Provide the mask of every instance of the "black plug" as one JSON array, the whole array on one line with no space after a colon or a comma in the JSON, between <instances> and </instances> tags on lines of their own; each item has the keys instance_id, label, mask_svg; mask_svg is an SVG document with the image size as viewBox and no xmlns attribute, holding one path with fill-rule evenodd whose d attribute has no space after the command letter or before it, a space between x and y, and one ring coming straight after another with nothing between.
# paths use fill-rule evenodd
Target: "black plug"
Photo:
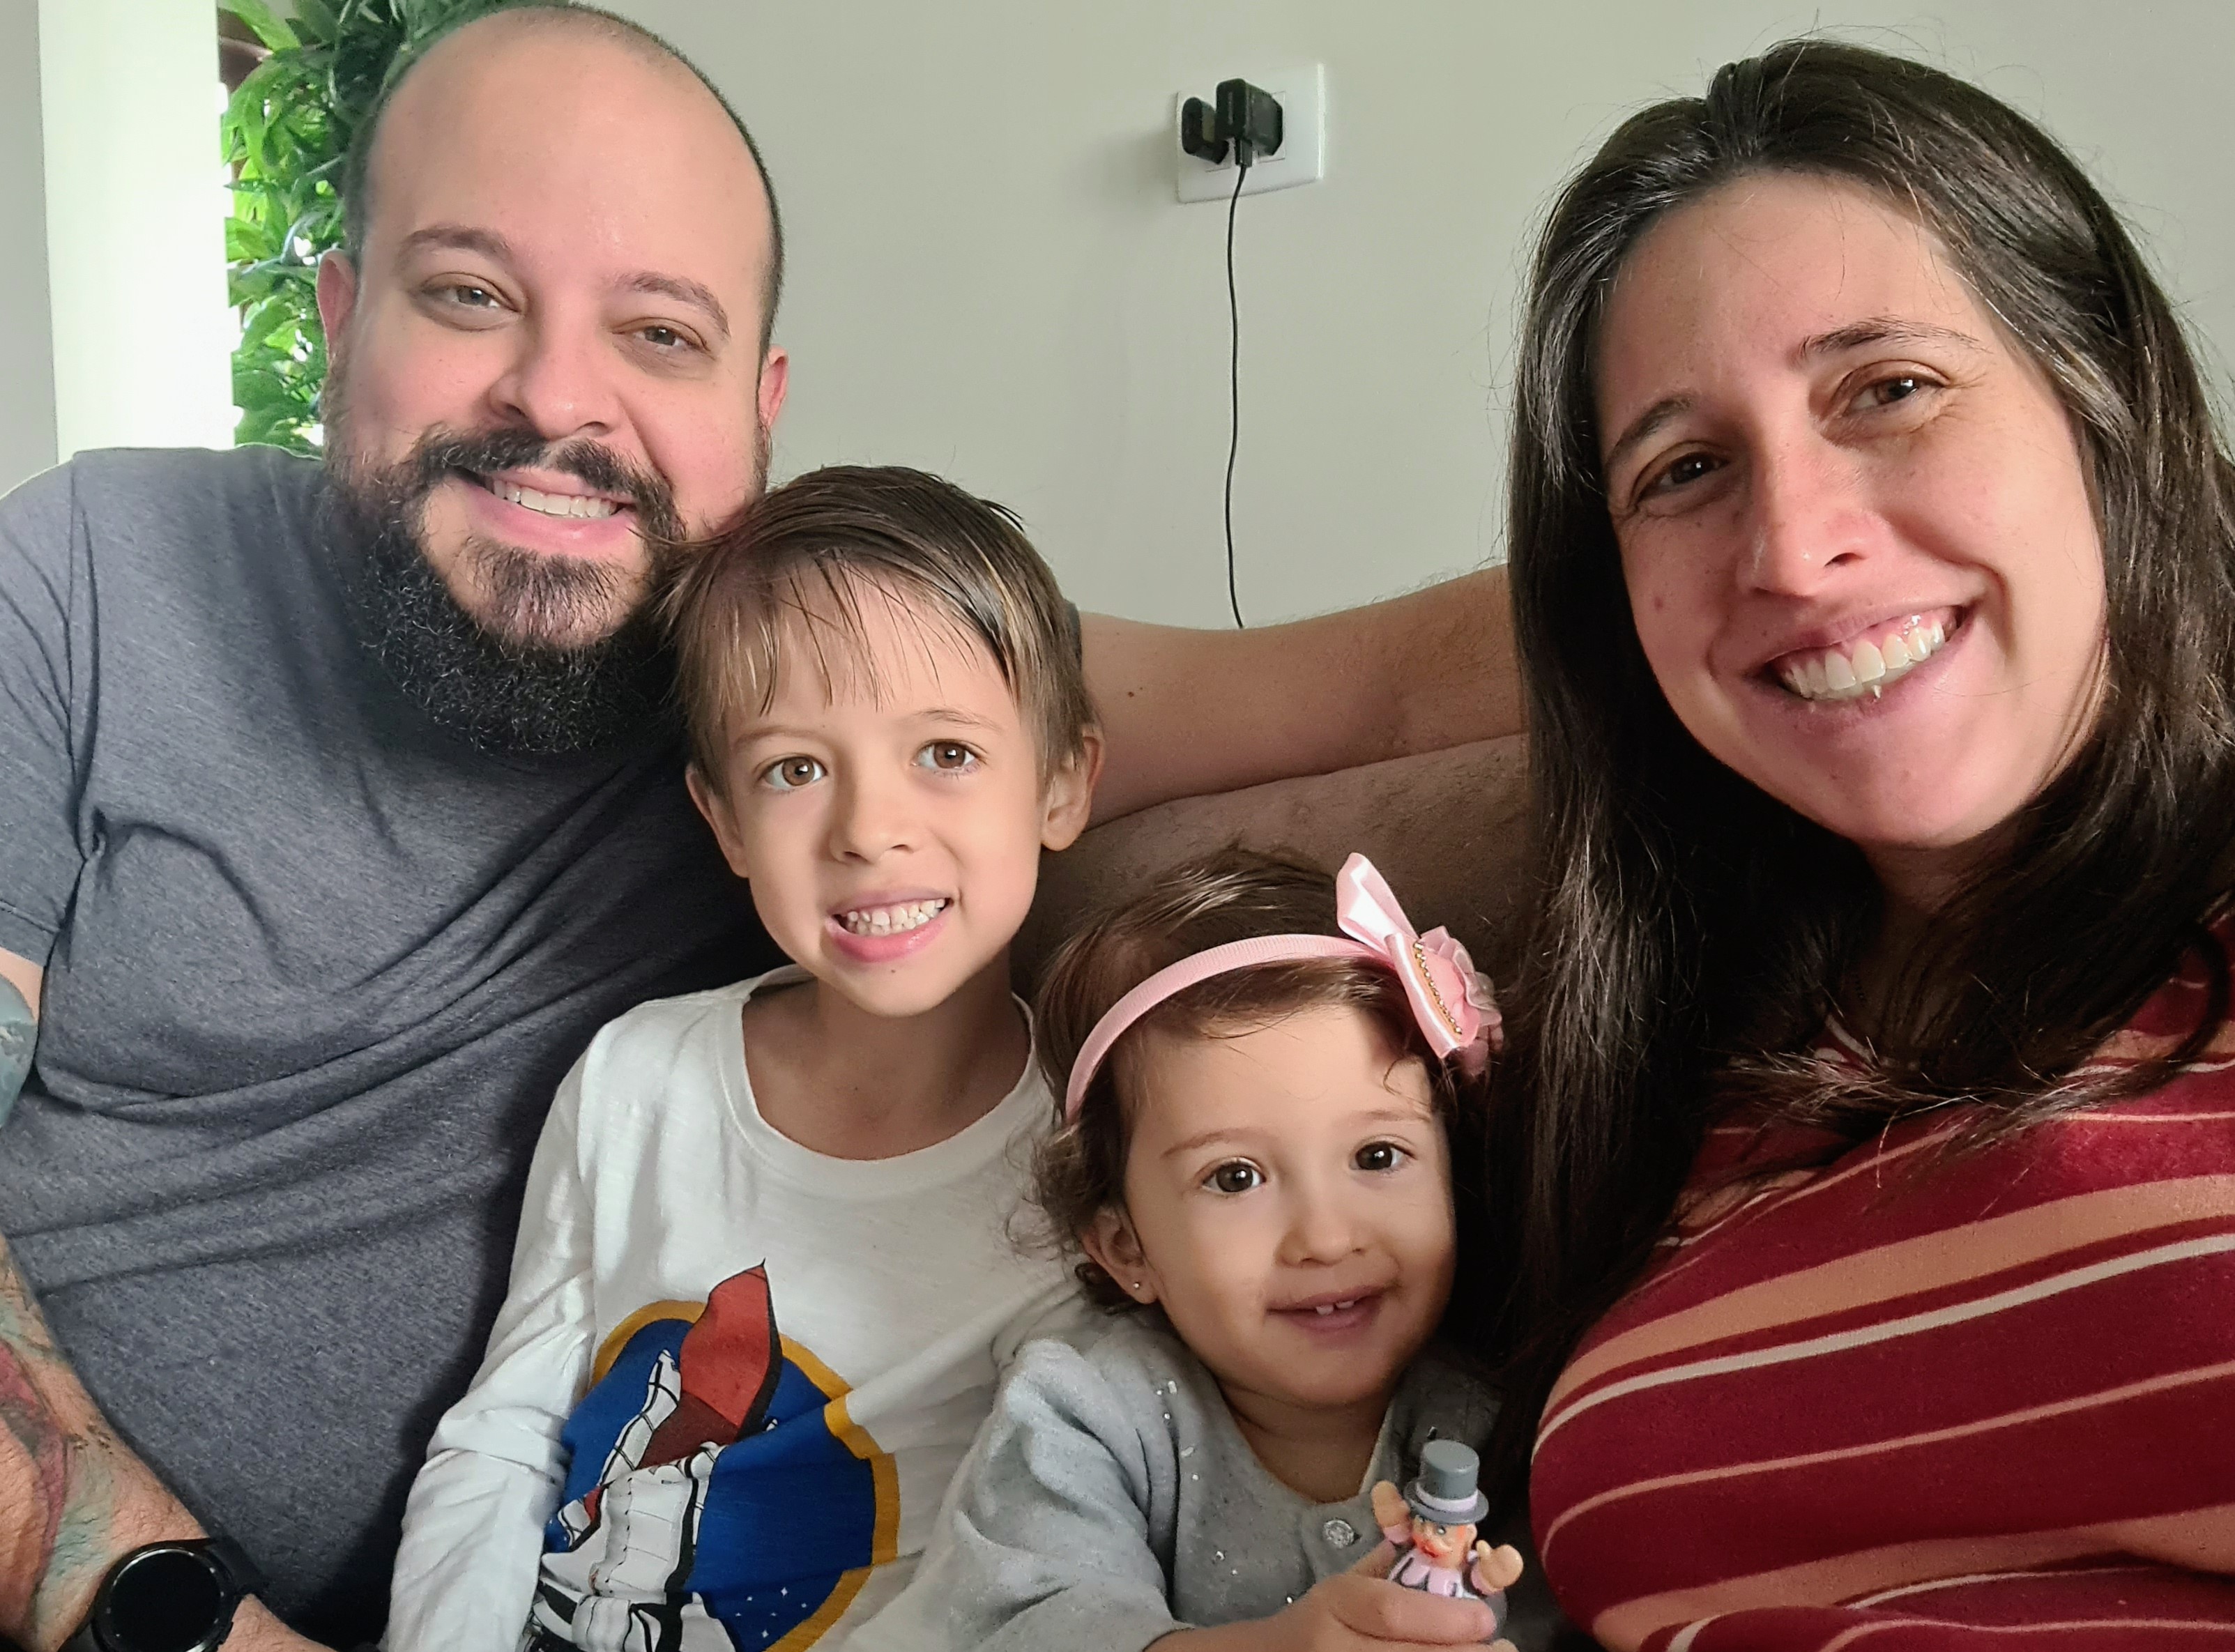
<instances>
[{"instance_id":1,"label":"black plug","mask_svg":"<svg viewBox=\"0 0 2235 1652\"><path fill-rule=\"evenodd\" d=\"M1216 128L1219 135L1233 143L1236 164L1245 170L1257 160L1277 152L1283 138L1283 115L1281 103L1269 93L1239 78L1222 82L1216 88Z\"/></svg>"},{"instance_id":2,"label":"black plug","mask_svg":"<svg viewBox=\"0 0 2235 1652\"><path fill-rule=\"evenodd\" d=\"M1227 138L1219 131L1217 108L1200 98L1191 97L1185 101L1181 112L1180 141L1184 152L1214 166L1224 162L1229 148Z\"/></svg>"},{"instance_id":3,"label":"black plug","mask_svg":"<svg viewBox=\"0 0 2235 1652\"><path fill-rule=\"evenodd\" d=\"M1192 97L1184 101L1180 115L1180 142L1184 152L1214 166L1224 163L1230 154L1239 167L1246 171L1256 161L1278 151L1284 134L1281 104L1270 94L1239 78L1221 82L1215 90L1216 103Z\"/></svg>"}]
</instances>

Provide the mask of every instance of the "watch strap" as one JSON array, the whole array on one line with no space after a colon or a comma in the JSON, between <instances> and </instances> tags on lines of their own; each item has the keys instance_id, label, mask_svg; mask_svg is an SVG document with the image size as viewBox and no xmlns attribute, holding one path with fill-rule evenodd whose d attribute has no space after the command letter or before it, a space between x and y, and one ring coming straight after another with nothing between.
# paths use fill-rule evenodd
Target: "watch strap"
<instances>
[{"instance_id":1,"label":"watch strap","mask_svg":"<svg viewBox=\"0 0 2235 1652\"><path fill-rule=\"evenodd\" d=\"M204 1553L219 1566L236 1606L243 1596L260 1592L269 1582L244 1550L229 1537L218 1532L204 1540Z\"/></svg>"},{"instance_id":2,"label":"watch strap","mask_svg":"<svg viewBox=\"0 0 2235 1652\"><path fill-rule=\"evenodd\" d=\"M115 1577L133 1560L151 1549L195 1550L213 1567L225 1597L209 1645L215 1648L227 1636L240 1600L264 1589L267 1580L246 1553L230 1538L220 1534L200 1539L180 1539L140 1546L113 1560L96 1591L93 1609L62 1648L62 1652L127 1652L111 1646L98 1632L99 1609Z\"/></svg>"}]
</instances>

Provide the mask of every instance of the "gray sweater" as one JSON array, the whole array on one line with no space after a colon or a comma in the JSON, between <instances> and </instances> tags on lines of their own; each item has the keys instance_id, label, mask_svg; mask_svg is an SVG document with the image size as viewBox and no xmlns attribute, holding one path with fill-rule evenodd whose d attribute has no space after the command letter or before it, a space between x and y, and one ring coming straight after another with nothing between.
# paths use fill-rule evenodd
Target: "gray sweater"
<instances>
[{"instance_id":1,"label":"gray sweater","mask_svg":"<svg viewBox=\"0 0 2235 1652\"><path fill-rule=\"evenodd\" d=\"M1242 1438L1211 1374L1159 1323L1137 1316L1120 1322L1085 1353L1063 1341L1040 1341L1024 1348L955 1483L911 1588L852 1641L850 1652L947 1648L989 1652L1136 1652L1172 1631L1266 1617L1366 1555L1379 1540L1367 1493L1378 1479L1403 1485L1416 1471L1419 1447L1439 1436L1481 1446L1496 1409L1485 1388L1445 1360L1427 1354L1414 1364L1393 1400L1360 1494L1342 1502L1314 1504L1272 1478ZM1531 1558L1504 1632L1524 1649L1548 1642L1555 1616ZM1525 1527L1503 1539L1527 1546Z\"/></svg>"}]
</instances>

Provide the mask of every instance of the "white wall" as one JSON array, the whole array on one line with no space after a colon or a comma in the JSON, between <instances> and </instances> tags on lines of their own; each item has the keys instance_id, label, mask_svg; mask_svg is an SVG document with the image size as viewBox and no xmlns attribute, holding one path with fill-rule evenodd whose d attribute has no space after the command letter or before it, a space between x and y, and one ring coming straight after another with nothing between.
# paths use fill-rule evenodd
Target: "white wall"
<instances>
[{"instance_id":1,"label":"white wall","mask_svg":"<svg viewBox=\"0 0 2235 1652\"><path fill-rule=\"evenodd\" d=\"M115 445L230 445L232 425L229 357L236 332L225 298L223 220L227 209L219 143L216 26L213 0L38 0L37 64L41 85L55 417L60 453Z\"/></svg>"},{"instance_id":2,"label":"white wall","mask_svg":"<svg viewBox=\"0 0 2235 1652\"><path fill-rule=\"evenodd\" d=\"M1074 594L1089 607L1209 626L1225 612L1219 504L1227 435L1223 206L1175 205L1164 136L1173 91L1284 62L1327 64L1331 138L1325 183L1242 200L1243 442L1235 503L1245 608L1254 622L1353 604L1501 555L1504 379L1528 233L1557 182L1623 114L1654 97L1699 92L1714 65L1819 23L1948 64L2047 121L2125 206L2204 332L2235 340L2235 213L2230 213L2226 73L2235 63L2235 8L2218 0L2164 0L2108 11L2096 0L1978 0L1930 13L1906 4L1545 0L617 0L697 59L737 103L769 154L789 223L793 274L778 334L795 354L794 395L777 441L780 474L835 460L916 462L1017 507Z\"/></svg>"},{"instance_id":3,"label":"white wall","mask_svg":"<svg viewBox=\"0 0 2235 1652\"><path fill-rule=\"evenodd\" d=\"M51 465L57 456L47 266L36 0L0 0L0 492Z\"/></svg>"}]
</instances>

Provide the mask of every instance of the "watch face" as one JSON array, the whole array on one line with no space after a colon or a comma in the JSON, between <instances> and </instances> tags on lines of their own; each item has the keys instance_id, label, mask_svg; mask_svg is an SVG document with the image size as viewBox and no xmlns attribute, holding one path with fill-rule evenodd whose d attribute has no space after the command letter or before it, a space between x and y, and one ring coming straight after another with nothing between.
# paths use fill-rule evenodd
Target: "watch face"
<instances>
[{"instance_id":1,"label":"watch face","mask_svg":"<svg viewBox=\"0 0 2235 1652\"><path fill-rule=\"evenodd\" d=\"M192 1652L211 1636L228 1603L213 1566L196 1550L172 1547L139 1552L112 1576L103 1594L102 1637L121 1652Z\"/></svg>"}]
</instances>

